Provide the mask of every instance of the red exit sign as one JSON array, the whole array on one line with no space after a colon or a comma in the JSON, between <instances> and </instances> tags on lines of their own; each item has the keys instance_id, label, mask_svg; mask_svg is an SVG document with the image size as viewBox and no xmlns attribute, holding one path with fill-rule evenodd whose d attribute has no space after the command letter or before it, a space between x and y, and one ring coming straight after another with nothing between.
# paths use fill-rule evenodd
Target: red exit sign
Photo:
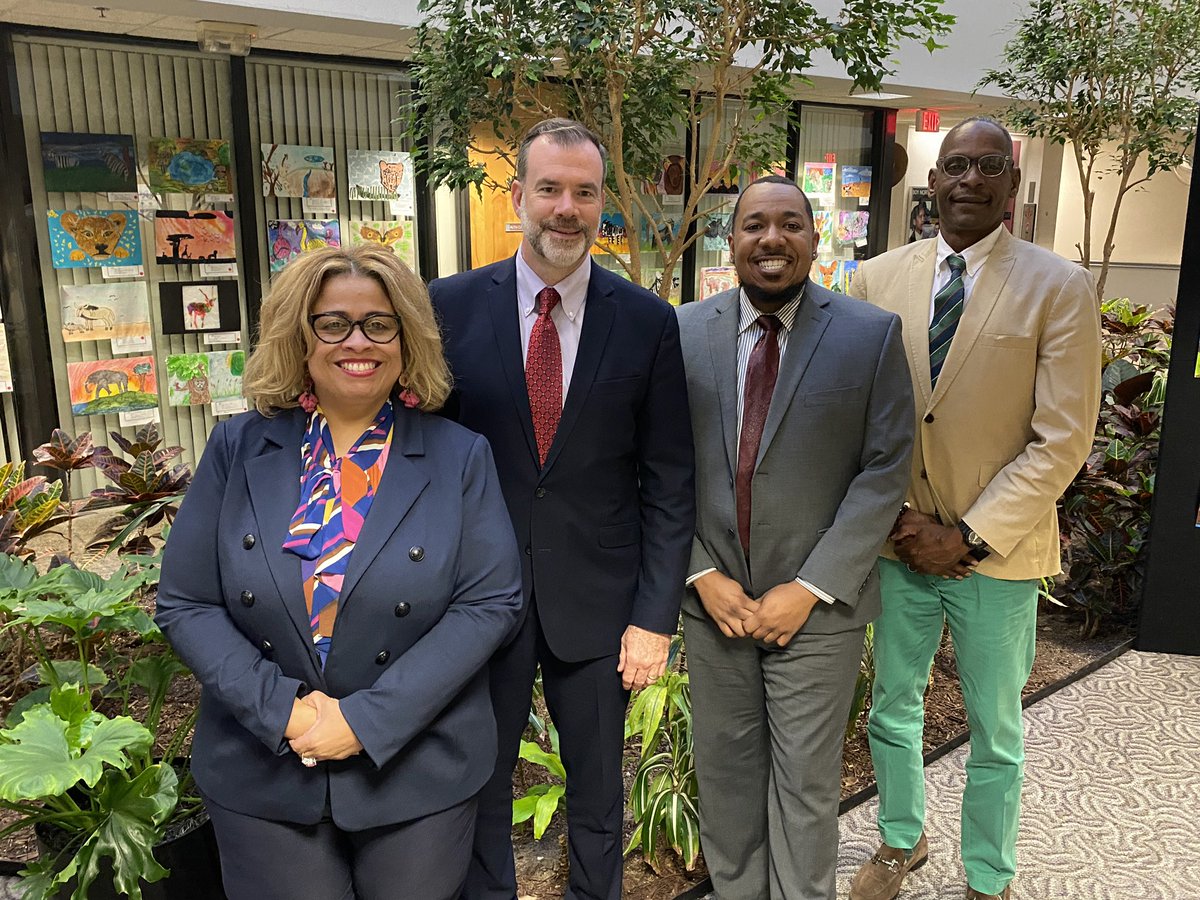
<instances>
[{"instance_id":1,"label":"red exit sign","mask_svg":"<svg viewBox=\"0 0 1200 900\"><path fill-rule=\"evenodd\" d=\"M919 109L917 113L916 130L923 133L928 132L938 132L940 129L940 114L938 110L934 109Z\"/></svg>"}]
</instances>

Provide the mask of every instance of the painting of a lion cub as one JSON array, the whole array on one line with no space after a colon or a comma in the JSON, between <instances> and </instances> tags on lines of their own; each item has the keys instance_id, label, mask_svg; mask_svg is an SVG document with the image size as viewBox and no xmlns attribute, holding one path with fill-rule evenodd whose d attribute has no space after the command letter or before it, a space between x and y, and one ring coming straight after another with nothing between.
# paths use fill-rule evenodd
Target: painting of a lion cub
<instances>
[{"instance_id":1,"label":"painting of a lion cub","mask_svg":"<svg viewBox=\"0 0 1200 900\"><path fill-rule=\"evenodd\" d=\"M71 251L70 259L77 262L90 258L99 262L113 258L124 259L130 255L128 250L118 245L127 223L127 216L120 212L111 212L106 215L79 215L74 212L64 212L60 220L62 228L73 238L78 248Z\"/></svg>"}]
</instances>

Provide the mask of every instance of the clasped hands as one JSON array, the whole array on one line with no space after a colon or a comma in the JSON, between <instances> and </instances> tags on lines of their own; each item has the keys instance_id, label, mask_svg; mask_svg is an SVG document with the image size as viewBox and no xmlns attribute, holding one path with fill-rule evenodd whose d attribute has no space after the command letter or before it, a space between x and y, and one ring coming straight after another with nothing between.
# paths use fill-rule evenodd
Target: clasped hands
<instances>
[{"instance_id":1,"label":"clasped hands","mask_svg":"<svg viewBox=\"0 0 1200 900\"><path fill-rule=\"evenodd\" d=\"M969 548L957 526L943 526L932 516L907 507L901 513L889 537L893 543L897 558L915 573L961 580L971 574L978 562L969 553Z\"/></svg>"},{"instance_id":2,"label":"clasped hands","mask_svg":"<svg viewBox=\"0 0 1200 900\"><path fill-rule=\"evenodd\" d=\"M746 637L784 647L805 624L814 606L822 600L797 581L791 581L773 587L757 600L748 596L739 583L717 571L712 571L696 579L693 584L706 611L725 636L732 638Z\"/></svg>"},{"instance_id":3,"label":"clasped hands","mask_svg":"<svg viewBox=\"0 0 1200 900\"><path fill-rule=\"evenodd\" d=\"M291 749L300 757L322 761L344 759L362 751L363 747L341 713L339 701L319 691L313 691L300 698L296 698L284 735L289 741Z\"/></svg>"}]
</instances>

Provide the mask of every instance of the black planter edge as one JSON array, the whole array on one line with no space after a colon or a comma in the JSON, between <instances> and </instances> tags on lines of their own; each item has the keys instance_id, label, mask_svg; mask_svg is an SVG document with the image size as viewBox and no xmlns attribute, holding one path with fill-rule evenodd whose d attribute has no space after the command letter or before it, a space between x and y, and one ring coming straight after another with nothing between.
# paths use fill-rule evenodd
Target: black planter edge
<instances>
[{"instance_id":1,"label":"black planter edge","mask_svg":"<svg viewBox=\"0 0 1200 900\"><path fill-rule=\"evenodd\" d=\"M1021 707L1025 709L1089 675L1133 648L1135 638L1129 638L1105 653L1095 658L1063 678L1049 684L1023 698ZM924 767L929 765L966 743L969 738L969 731L964 731L924 755ZM877 785L873 780L870 785L842 800L839 806L839 816L843 815L877 795ZM711 879L706 879L697 885L676 896L673 900L700 900L712 891Z\"/></svg>"},{"instance_id":2,"label":"black planter edge","mask_svg":"<svg viewBox=\"0 0 1200 900\"><path fill-rule=\"evenodd\" d=\"M14 877L24 868L27 863L19 861L0 859L0 877Z\"/></svg>"}]
</instances>

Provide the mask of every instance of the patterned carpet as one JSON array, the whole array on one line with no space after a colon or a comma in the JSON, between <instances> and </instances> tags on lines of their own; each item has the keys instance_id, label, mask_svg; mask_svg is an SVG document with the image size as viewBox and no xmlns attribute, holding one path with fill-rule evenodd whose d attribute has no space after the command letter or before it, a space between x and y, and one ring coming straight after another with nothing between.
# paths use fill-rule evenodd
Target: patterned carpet
<instances>
[{"instance_id":1,"label":"patterned carpet","mask_svg":"<svg viewBox=\"0 0 1200 900\"><path fill-rule=\"evenodd\" d=\"M1200 897L1200 658L1130 652L1026 710L1027 764L1014 900L1195 900ZM899 900L962 900L966 887L957 846L967 744L927 767L929 864L907 878ZM838 877L839 897L846 897L851 876L878 843L874 799L842 816Z\"/></svg>"}]
</instances>

